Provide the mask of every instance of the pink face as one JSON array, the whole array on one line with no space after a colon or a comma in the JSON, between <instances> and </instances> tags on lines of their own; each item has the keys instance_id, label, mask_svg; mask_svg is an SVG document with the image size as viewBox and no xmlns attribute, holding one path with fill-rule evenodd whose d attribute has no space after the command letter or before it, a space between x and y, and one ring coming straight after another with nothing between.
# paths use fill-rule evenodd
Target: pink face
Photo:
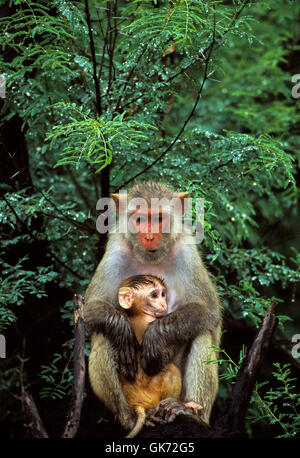
<instances>
[{"instance_id":1,"label":"pink face","mask_svg":"<svg viewBox=\"0 0 300 458\"><path fill-rule=\"evenodd\" d=\"M132 212L130 216L130 222L134 227L134 228L137 233L140 246L150 255L155 253L159 248L162 240L162 234L164 230L169 225L169 221L170 215L166 212L164 212L160 209L153 210L149 210L139 209L139 210Z\"/></svg>"},{"instance_id":2,"label":"pink face","mask_svg":"<svg viewBox=\"0 0 300 458\"><path fill-rule=\"evenodd\" d=\"M143 311L147 314L157 317L160 317L166 314L167 310L166 294L166 290L162 285L158 285L155 287L151 286L145 291L146 299L146 304Z\"/></svg>"}]
</instances>

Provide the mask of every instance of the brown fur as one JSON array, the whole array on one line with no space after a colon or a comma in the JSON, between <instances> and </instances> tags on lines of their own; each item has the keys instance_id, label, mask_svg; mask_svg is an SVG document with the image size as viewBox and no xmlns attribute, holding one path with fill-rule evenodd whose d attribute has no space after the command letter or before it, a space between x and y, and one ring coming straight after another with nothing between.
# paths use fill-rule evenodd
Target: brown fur
<instances>
[{"instance_id":1,"label":"brown fur","mask_svg":"<svg viewBox=\"0 0 300 458\"><path fill-rule=\"evenodd\" d=\"M137 413L137 423L127 437L134 437L142 429L145 419L145 410L152 408L157 406L161 400L170 397L179 399L182 387L180 370L175 364L171 363L167 364L159 374L152 376L148 376L143 370L140 363L140 354L137 374L134 382L129 382L121 373L120 378L123 392L127 400L129 405ZM146 275L139 275L128 278L124 281L121 286L133 289L135 293L131 306L128 311L131 323L140 344L144 334L150 320L145 320L145 316L143 312L147 309L147 297L143 294L147 287L165 287L164 282L156 277ZM149 314L152 311L148 309Z\"/></svg>"}]
</instances>

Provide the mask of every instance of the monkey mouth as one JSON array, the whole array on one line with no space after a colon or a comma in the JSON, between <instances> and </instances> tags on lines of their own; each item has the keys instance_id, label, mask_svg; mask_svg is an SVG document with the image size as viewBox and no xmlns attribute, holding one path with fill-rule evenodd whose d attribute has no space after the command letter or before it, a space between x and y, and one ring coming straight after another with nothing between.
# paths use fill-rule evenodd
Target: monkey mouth
<instances>
[{"instance_id":1,"label":"monkey mouth","mask_svg":"<svg viewBox=\"0 0 300 458\"><path fill-rule=\"evenodd\" d=\"M158 251L155 249L151 249L153 250L149 249L145 251L148 252L146 253L151 255L156 253Z\"/></svg>"}]
</instances>

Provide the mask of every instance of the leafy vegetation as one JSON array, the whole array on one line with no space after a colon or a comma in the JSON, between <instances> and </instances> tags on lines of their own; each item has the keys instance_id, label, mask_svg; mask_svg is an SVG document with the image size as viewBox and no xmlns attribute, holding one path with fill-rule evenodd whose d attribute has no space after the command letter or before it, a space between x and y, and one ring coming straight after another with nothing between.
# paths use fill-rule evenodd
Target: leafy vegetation
<instances>
[{"instance_id":1,"label":"leafy vegetation","mask_svg":"<svg viewBox=\"0 0 300 458\"><path fill-rule=\"evenodd\" d=\"M1 241L0 331L7 339L8 356L1 363L0 389L2 433L11 436L25 435L19 394L21 385L27 384L54 419L57 406L67 400L70 394L73 320L71 298L75 292L83 295L103 249L103 240L96 230L96 203L99 198L131 184L135 180L151 179L166 182L178 190L188 190L194 199L203 198L205 207L204 224L205 239L200 247L205 261L216 281L224 308L224 337L221 351L230 363L226 377L223 373L218 403L222 403L244 355L244 339L229 328L232 321L257 328L271 301L276 301L279 324L275 337L276 344L268 355L253 395L246 426L249 436L294 437L299 429L299 385L297 363L290 363L291 337L299 332L300 321L297 286L299 279L299 216L297 212L299 193L299 100L292 97L292 75L299 73L300 34L298 2L283 0L250 1L244 0L152 0L114 0L52 1L0 0L0 72L6 80L6 97L0 100L2 110L1 199L0 205Z\"/></svg>"},{"instance_id":2,"label":"leafy vegetation","mask_svg":"<svg viewBox=\"0 0 300 458\"><path fill-rule=\"evenodd\" d=\"M259 390L264 386L269 385L268 381L256 383L250 403L248 419L249 421L247 425L249 434L251 435L251 426L258 422L264 421L273 425L279 425L281 432L277 437L284 438L291 438L296 437L299 430L299 417L300 397L296 391L296 378L290 378L291 371L290 364L281 365L279 362L273 363L275 369L272 375L279 383L279 385L266 391L262 397ZM213 345L212 350L217 352L222 356L217 360L208 360L207 364L216 363L220 365L221 369L220 379L233 384L246 356L246 349L243 345L240 351L238 363L234 362L224 349Z\"/></svg>"}]
</instances>

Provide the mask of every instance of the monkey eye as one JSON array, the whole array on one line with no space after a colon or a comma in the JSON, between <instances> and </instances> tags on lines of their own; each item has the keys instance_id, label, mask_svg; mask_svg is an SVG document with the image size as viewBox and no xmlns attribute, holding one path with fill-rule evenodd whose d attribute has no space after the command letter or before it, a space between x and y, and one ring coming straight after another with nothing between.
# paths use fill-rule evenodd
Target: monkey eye
<instances>
[{"instance_id":1,"label":"monkey eye","mask_svg":"<svg viewBox=\"0 0 300 458\"><path fill-rule=\"evenodd\" d=\"M154 216L153 217L153 222L158 223L162 223L164 218L163 214L159 214Z\"/></svg>"},{"instance_id":2,"label":"monkey eye","mask_svg":"<svg viewBox=\"0 0 300 458\"><path fill-rule=\"evenodd\" d=\"M135 219L135 223L136 225L140 225L141 223L145 222L145 218L142 216L137 216Z\"/></svg>"},{"instance_id":3,"label":"monkey eye","mask_svg":"<svg viewBox=\"0 0 300 458\"><path fill-rule=\"evenodd\" d=\"M162 297L165 297L166 296L166 292L164 291L162 291Z\"/></svg>"},{"instance_id":4,"label":"monkey eye","mask_svg":"<svg viewBox=\"0 0 300 458\"><path fill-rule=\"evenodd\" d=\"M153 298L157 298L158 296L156 291L152 291L154 292L151 292L151 297Z\"/></svg>"}]
</instances>

